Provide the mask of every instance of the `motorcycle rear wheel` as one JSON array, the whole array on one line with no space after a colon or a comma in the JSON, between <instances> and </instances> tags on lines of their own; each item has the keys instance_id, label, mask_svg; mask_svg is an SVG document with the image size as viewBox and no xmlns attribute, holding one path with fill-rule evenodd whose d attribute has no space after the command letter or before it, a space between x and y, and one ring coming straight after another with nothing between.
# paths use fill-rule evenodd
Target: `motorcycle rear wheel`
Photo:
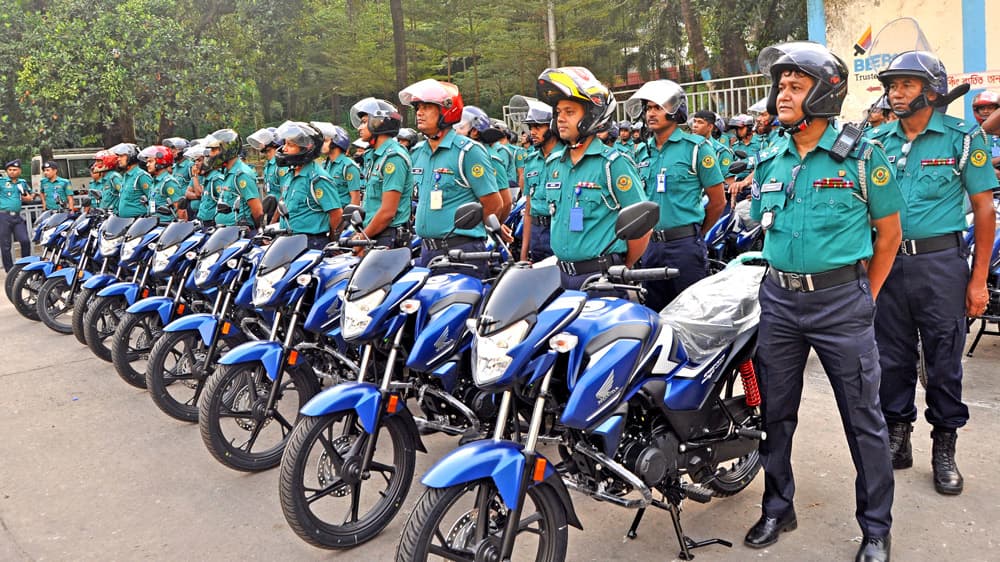
<instances>
[{"instance_id":1,"label":"motorcycle rear wheel","mask_svg":"<svg viewBox=\"0 0 1000 562\"><path fill-rule=\"evenodd\" d=\"M715 497L729 497L745 489L754 479L761 468L761 463L758 451L754 450L750 453L733 461L728 467L715 466L714 477L703 484L714 492Z\"/></svg>"}]
</instances>

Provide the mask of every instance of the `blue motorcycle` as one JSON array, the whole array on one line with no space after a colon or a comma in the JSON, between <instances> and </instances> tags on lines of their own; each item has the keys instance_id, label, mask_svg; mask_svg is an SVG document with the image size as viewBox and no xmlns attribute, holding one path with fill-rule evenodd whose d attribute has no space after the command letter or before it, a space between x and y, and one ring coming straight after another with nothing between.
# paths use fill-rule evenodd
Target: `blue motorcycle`
<instances>
[{"instance_id":1,"label":"blue motorcycle","mask_svg":"<svg viewBox=\"0 0 1000 562\"><path fill-rule=\"evenodd\" d=\"M697 543L684 536L678 515L682 498L707 501L714 495L731 495L745 488L759 470L758 442L762 437L759 400L752 360L756 341L756 286L738 273L743 288L707 317L671 318L670 306L661 316L639 304L615 297L589 298L588 292L626 291L642 293L639 282L676 276L675 269L629 270L617 265L587 281L581 291L563 291L556 267L515 267L500 278L476 323L473 376L480 388L503 392L493 438L464 445L441 460L422 479L428 489L413 510L400 541L396 560L423 560L432 555L454 560L565 560L569 525L581 528L567 490L571 488L602 501L639 510L627 535L633 538L645 509L651 505L671 512L683 559L690 559L690 549L725 542L717 539ZM643 236L657 220L656 204L645 202L621 210L617 224L618 238L633 239ZM699 290L718 296L720 281L733 291L731 279L715 278L702 289L677 297L677 307L695 310L705 303ZM523 441L504 439L505 428L518 422L517 404L530 400L530 422ZM538 451L539 438L546 430L562 432L555 461ZM718 320L708 328L692 329L710 319ZM653 490L662 493L666 501L653 499ZM764 268L753 268L758 283Z\"/></svg>"},{"instance_id":2,"label":"blue motorcycle","mask_svg":"<svg viewBox=\"0 0 1000 562\"><path fill-rule=\"evenodd\" d=\"M55 250L43 245L43 252L41 256L24 256L15 261L12 267L6 274L4 286L5 291L8 301L12 301L12 293L13 285L21 269L25 266L36 261L45 260L50 259L51 253ZM45 211L35 219L33 232L31 238L32 243L37 245L42 243L42 234L48 221L57 211L50 209Z\"/></svg>"},{"instance_id":3,"label":"blue motorcycle","mask_svg":"<svg viewBox=\"0 0 1000 562\"><path fill-rule=\"evenodd\" d=\"M48 275L54 271L72 263L74 259L78 259L79 253L85 240L82 235L71 236L79 216L68 213L57 213L50 217L41 233L42 243L46 249L44 253L47 259L39 259L24 264L17 273L11 288L11 301L18 313L30 320L39 320L37 309L37 296ZM68 247L67 242L72 242Z\"/></svg>"},{"instance_id":4,"label":"blue motorcycle","mask_svg":"<svg viewBox=\"0 0 1000 562\"><path fill-rule=\"evenodd\" d=\"M163 327L178 316L208 309L197 293L186 289L187 279L196 262L197 250L205 240L199 224L194 222L174 222L165 228L155 244L150 266L148 270L151 286L156 287L155 293L131 304L120 319L111 338L111 359L117 373L129 386L146 389L146 365L153 343L162 332Z\"/></svg>"},{"instance_id":5,"label":"blue motorcycle","mask_svg":"<svg viewBox=\"0 0 1000 562\"><path fill-rule=\"evenodd\" d=\"M354 271L345 293L342 332L346 340L364 345L361 372L382 371L380 384L364 382L364 377L325 390L305 405L282 460L279 493L286 520L300 538L320 548L341 549L354 547L374 538L392 520L405 500L414 473L416 451L425 452L420 433L437 431L473 440L482 437L481 419L489 420L497 411L491 394L478 391L468 377L471 337L465 322L477 312L485 287L480 279L457 272L436 275L435 270L469 267L464 260L475 261L498 257L494 252L463 252L455 250L434 260L427 268L412 267L409 248L371 250ZM475 202L456 211L458 228L470 228L482 222L482 208ZM426 419L416 418L406 404L409 397L416 398Z\"/></svg>"},{"instance_id":6,"label":"blue motorcycle","mask_svg":"<svg viewBox=\"0 0 1000 562\"><path fill-rule=\"evenodd\" d=\"M116 276L101 275L92 277L84 286L88 288L100 288L86 310L83 322L85 338L88 346L98 358L108 362L112 361L109 339L113 336L119 322L128 307L141 299L155 294L155 288L149 284L150 266L154 251L151 247L163 231L158 225L158 217L144 217L136 220L130 226L121 243L118 271Z\"/></svg>"},{"instance_id":7,"label":"blue motorcycle","mask_svg":"<svg viewBox=\"0 0 1000 562\"><path fill-rule=\"evenodd\" d=\"M215 298L210 312L186 315L176 319L165 326L162 335L154 342L146 368L146 386L154 403L166 414L181 421L196 422L198 418L198 401L208 376L214 372L218 359L232 348L248 339L241 327L242 309L236 304L242 294L247 303L253 286L250 274L256 256L261 253L249 239L241 238L243 228L235 226L226 226L216 230L200 250L194 271L188 280L189 288Z\"/></svg>"},{"instance_id":8,"label":"blue motorcycle","mask_svg":"<svg viewBox=\"0 0 1000 562\"><path fill-rule=\"evenodd\" d=\"M305 235L283 236L270 243L254 273L252 300L254 307L274 313L268 340L252 341L236 346L219 360L219 368L207 379L199 402L198 421L203 442L214 458L229 468L242 471L261 471L277 466L301 407L320 390L320 382L310 359L318 346L302 346L305 342L327 346L326 340L318 339L315 332L331 330L339 320L340 311L339 292L346 285L349 272L358 259L350 255L324 256L325 251L308 250Z\"/></svg>"},{"instance_id":9,"label":"blue motorcycle","mask_svg":"<svg viewBox=\"0 0 1000 562\"><path fill-rule=\"evenodd\" d=\"M85 280L76 295L73 305L74 314L71 321L72 331L77 340L83 345L87 345L84 323L85 312L90 306L100 289L118 280L122 275L119 263L120 248L127 232L133 223L135 219L119 217L114 215L103 222L97 235L97 246L95 260L101 261L101 267L99 271Z\"/></svg>"}]
</instances>

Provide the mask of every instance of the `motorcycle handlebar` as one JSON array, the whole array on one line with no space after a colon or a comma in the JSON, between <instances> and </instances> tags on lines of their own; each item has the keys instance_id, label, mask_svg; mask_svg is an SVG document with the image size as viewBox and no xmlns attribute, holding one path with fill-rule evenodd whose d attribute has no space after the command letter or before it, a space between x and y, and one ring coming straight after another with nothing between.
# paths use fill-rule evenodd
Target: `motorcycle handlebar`
<instances>
[{"instance_id":1,"label":"motorcycle handlebar","mask_svg":"<svg viewBox=\"0 0 1000 562\"><path fill-rule=\"evenodd\" d=\"M646 281L665 280L674 278L679 276L679 269L665 267L659 268L629 269L624 266L611 266L608 271L608 277L616 281L630 283Z\"/></svg>"},{"instance_id":2,"label":"motorcycle handlebar","mask_svg":"<svg viewBox=\"0 0 1000 562\"><path fill-rule=\"evenodd\" d=\"M452 250L449 250L448 255L449 260L459 261L474 260L486 260L499 259L500 256L498 252L489 251L477 252L468 252L461 250L456 249Z\"/></svg>"},{"instance_id":3,"label":"motorcycle handlebar","mask_svg":"<svg viewBox=\"0 0 1000 562\"><path fill-rule=\"evenodd\" d=\"M349 240L342 242L338 246L351 248L356 247L363 247L368 248L377 246L377 241L373 240L361 239L355 240Z\"/></svg>"}]
</instances>

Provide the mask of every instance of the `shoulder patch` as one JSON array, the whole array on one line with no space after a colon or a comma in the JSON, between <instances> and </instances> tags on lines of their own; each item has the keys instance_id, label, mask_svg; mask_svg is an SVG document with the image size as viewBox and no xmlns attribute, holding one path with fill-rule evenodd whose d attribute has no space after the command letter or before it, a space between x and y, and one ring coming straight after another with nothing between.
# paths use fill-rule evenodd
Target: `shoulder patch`
<instances>
[{"instance_id":1,"label":"shoulder patch","mask_svg":"<svg viewBox=\"0 0 1000 562\"><path fill-rule=\"evenodd\" d=\"M387 162L384 167L383 169L385 174L392 174L395 170L395 165L391 162Z\"/></svg>"},{"instance_id":2,"label":"shoulder patch","mask_svg":"<svg viewBox=\"0 0 1000 562\"><path fill-rule=\"evenodd\" d=\"M987 153L981 149L977 149L972 152L969 159L973 166L978 167L983 167L989 160Z\"/></svg>"},{"instance_id":3,"label":"shoulder patch","mask_svg":"<svg viewBox=\"0 0 1000 562\"><path fill-rule=\"evenodd\" d=\"M885 186L889 181L891 177L890 171L887 167L883 166L878 166L873 170L871 174L872 182L877 186Z\"/></svg>"},{"instance_id":4,"label":"shoulder patch","mask_svg":"<svg viewBox=\"0 0 1000 562\"><path fill-rule=\"evenodd\" d=\"M354 176L353 177L353 173L349 171L346 171L344 177L347 181L352 181Z\"/></svg>"},{"instance_id":5,"label":"shoulder patch","mask_svg":"<svg viewBox=\"0 0 1000 562\"><path fill-rule=\"evenodd\" d=\"M175 191L173 187L168 187L167 190L166 189L168 195L173 195Z\"/></svg>"},{"instance_id":6,"label":"shoulder patch","mask_svg":"<svg viewBox=\"0 0 1000 562\"><path fill-rule=\"evenodd\" d=\"M710 169L715 166L715 160L712 156L708 155L702 159L702 166L707 169Z\"/></svg>"},{"instance_id":7,"label":"shoulder patch","mask_svg":"<svg viewBox=\"0 0 1000 562\"><path fill-rule=\"evenodd\" d=\"M287 170L288 169L281 167L283 168L279 168L277 173L278 173L279 176L283 176L286 174Z\"/></svg>"},{"instance_id":8,"label":"shoulder patch","mask_svg":"<svg viewBox=\"0 0 1000 562\"><path fill-rule=\"evenodd\" d=\"M471 171L472 176L476 178L480 178L484 176L485 172L485 169L483 165L477 163L472 166Z\"/></svg>"},{"instance_id":9,"label":"shoulder patch","mask_svg":"<svg viewBox=\"0 0 1000 562\"><path fill-rule=\"evenodd\" d=\"M321 188L317 188L314 190L316 199L318 199L322 198L324 192Z\"/></svg>"},{"instance_id":10,"label":"shoulder patch","mask_svg":"<svg viewBox=\"0 0 1000 562\"><path fill-rule=\"evenodd\" d=\"M624 192L630 190L633 184L632 179L626 175L622 175L617 178L616 182L616 186L619 190Z\"/></svg>"},{"instance_id":11,"label":"shoulder patch","mask_svg":"<svg viewBox=\"0 0 1000 562\"><path fill-rule=\"evenodd\" d=\"M247 182L244 180L240 180L239 182L239 186L240 188L244 188L247 186Z\"/></svg>"}]
</instances>

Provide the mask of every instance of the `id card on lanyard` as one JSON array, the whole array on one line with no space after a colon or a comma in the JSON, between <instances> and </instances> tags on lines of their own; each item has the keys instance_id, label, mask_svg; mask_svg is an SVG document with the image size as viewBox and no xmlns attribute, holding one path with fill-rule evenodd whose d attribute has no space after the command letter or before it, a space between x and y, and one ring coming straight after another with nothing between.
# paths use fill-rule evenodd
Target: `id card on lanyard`
<instances>
[{"instance_id":1,"label":"id card on lanyard","mask_svg":"<svg viewBox=\"0 0 1000 562\"><path fill-rule=\"evenodd\" d=\"M656 177L656 193L666 193L666 169L662 167L660 171Z\"/></svg>"},{"instance_id":2,"label":"id card on lanyard","mask_svg":"<svg viewBox=\"0 0 1000 562\"><path fill-rule=\"evenodd\" d=\"M584 228L584 215L582 207L581 208L579 198L582 192L582 188L577 185L574 189L575 200L574 205L570 210L569 225L570 232L582 232Z\"/></svg>"},{"instance_id":3,"label":"id card on lanyard","mask_svg":"<svg viewBox=\"0 0 1000 562\"><path fill-rule=\"evenodd\" d=\"M443 192L438 185L441 178L441 172L434 172L434 185L430 194L430 210L441 210L443 207Z\"/></svg>"}]
</instances>

